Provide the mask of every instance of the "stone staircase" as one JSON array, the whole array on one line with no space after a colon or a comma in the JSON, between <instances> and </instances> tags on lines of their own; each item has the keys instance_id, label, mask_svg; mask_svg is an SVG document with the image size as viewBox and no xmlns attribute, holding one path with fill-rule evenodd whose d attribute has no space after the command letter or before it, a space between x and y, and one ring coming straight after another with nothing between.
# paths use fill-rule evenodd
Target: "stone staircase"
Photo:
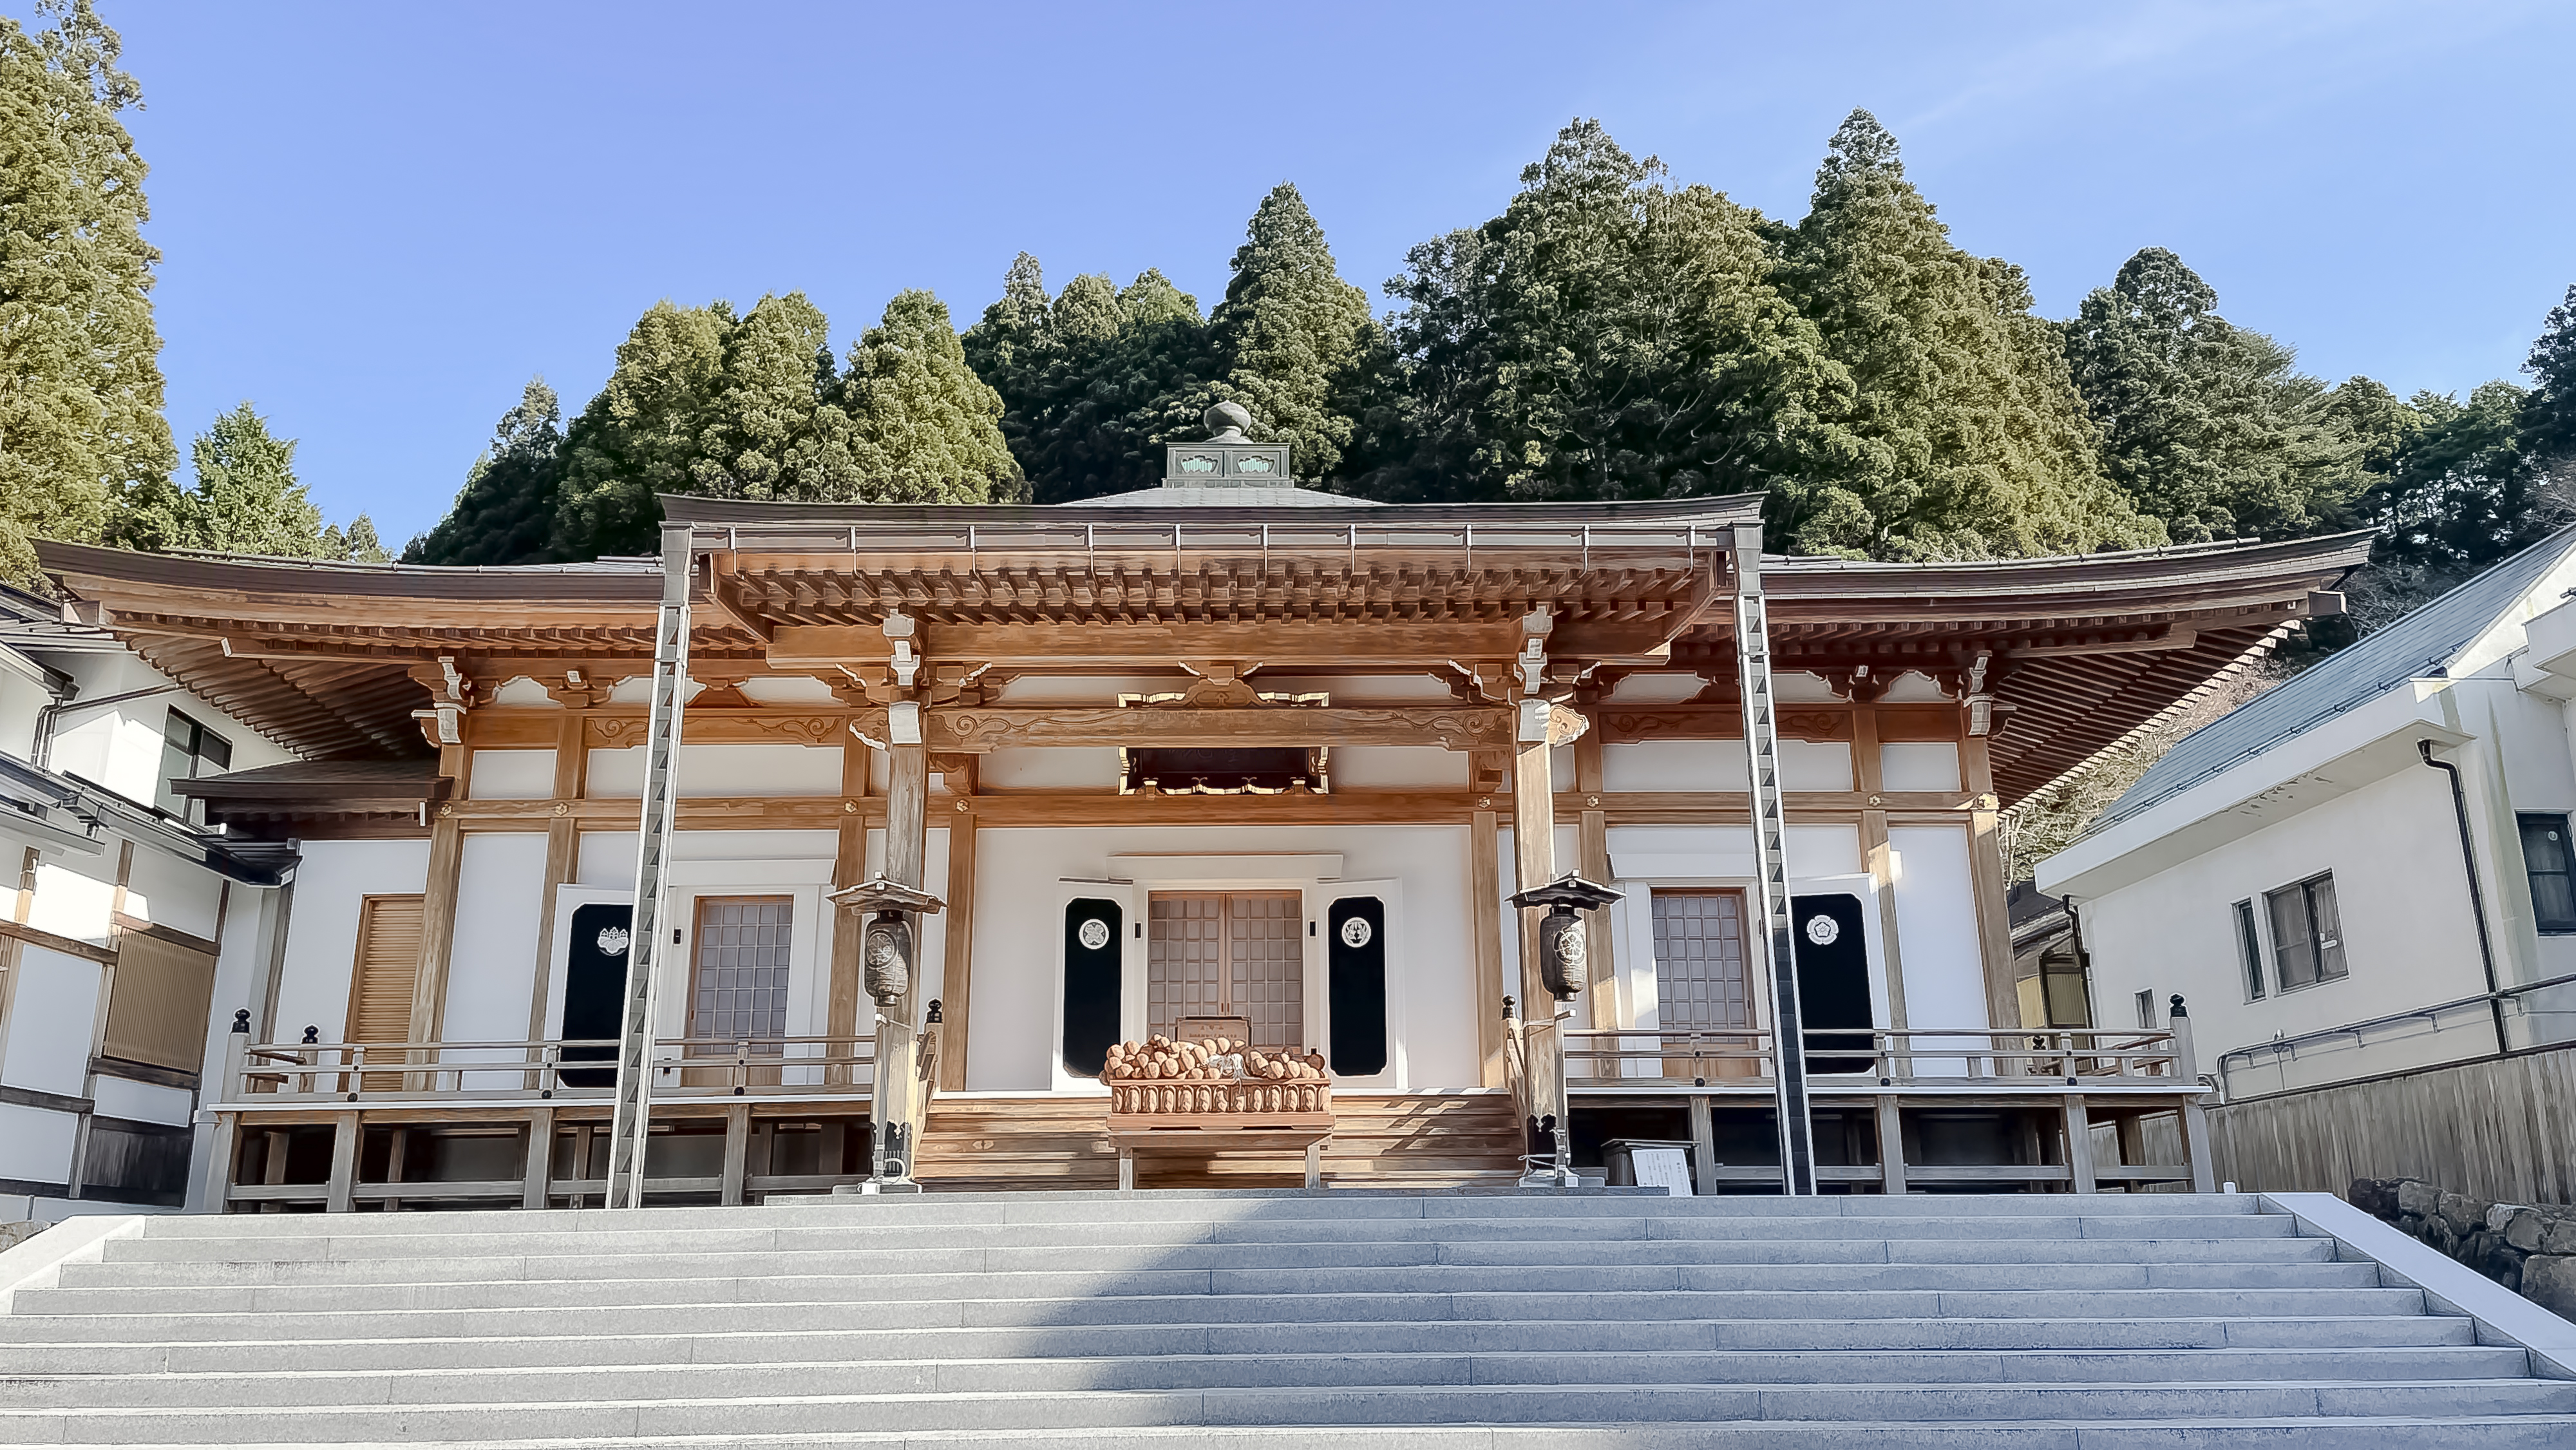
<instances>
[{"instance_id":1,"label":"stone staircase","mask_svg":"<svg viewBox=\"0 0 2576 1450\"><path fill-rule=\"evenodd\" d=\"M1034 1193L822 1200L743 1208L156 1218L60 1270L56 1287L21 1288L0 1323L0 1443L156 1445L795 1446L989 1443L1132 1447L1242 1441L1269 1450L1331 1446L1659 1450L1663 1447L1986 1446L2542 1447L2576 1445L2576 1382L2539 1378L2524 1349L2479 1344L2477 1328L2247 1197L2055 1196L1680 1200L1626 1193L1483 1195L1327 1192Z\"/></svg>"}]
</instances>

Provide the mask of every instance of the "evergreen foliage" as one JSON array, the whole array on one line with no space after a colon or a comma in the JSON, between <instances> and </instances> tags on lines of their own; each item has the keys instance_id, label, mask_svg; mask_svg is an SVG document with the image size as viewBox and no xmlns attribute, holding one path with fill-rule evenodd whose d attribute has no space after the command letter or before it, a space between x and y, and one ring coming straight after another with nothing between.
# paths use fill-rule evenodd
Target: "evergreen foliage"
<instances>
[{"instance_id":1,"label":"evergreen foliage","mask_svg":"<svg viewBox=\"0 0 2576 1450\"><path fill-rule=\"evenodd\" d=\"M135 79L119 69L120 39L86 0L40 0L37 10L54 24L31 32L13 18L0 15L0 580L42 588L28 540L39 535L91 542L101 537L119 500L138 489L166 490L176 455L163 413L163 386L150 298L157 252L139 234L149 213L142 184L147 171L117 113L141 102Z\"/></svg>"},{"instance_id":2,"label":"evergreen foliage","mask_svg":"<svg viewBox=\"0 0 2576 1450\"><path fill-rule=\"evenodd\" d=\"M2533 344L2524 369L2537 383L2527 400L2520 424L2527 450L2536 458L2557 464L2576 463L2576 285L2570 285L2562 302L2546 314L2542 334Z\"/></svg>"},{"instance_id":3,"label":"evergreen foliage","mask_svg":"<svg viewBox=\"0 0 2576 1450\"><path fill-rule=\"evenodd\" d=\"M1849 374L1826 355L1819 333L1773 285L1777 261L1757 214L1704 187L1668 190L1658 161L1631 157L1594 121L1567 126L1500 218L1417 246L1389 290L1396 299L1386 391L1365 416L1388 463L1368 481L1369 491L1390 497L1627 498L1775 490L1774 510L1789 516L1812 496L1815 482L1849 468L1855 441L1837 420L1851 402Z\"/></svg>"},{"instance_id":4,"label":"evergreen foliage","mask_svg":"<svg viewBox=\"0 0 2576 1450\"><path fill-rule=\"evenodd\" d=\"M726 341L736 321L727 303L683 309L665 299L647 309L618 350L612 376L566 432L563 473L553 535L553 549L560 557L578 559L652 553L658 549L659 493L689 493L697 483L701 439L721 385Z\"/></svg>"},{"instance_id":5,"label":"evergreen foliage","mask_svg":"<svg viewBox=\"0 0 2576 1450\"><path fill-rule=\"evenodd\" d=\"M2373 562L2428 574L2435 580L2456 580L2530 544L2567 520L2566 505L2541 493L2542 474L2524 447L2519 425L2530 394L2500 379L2474 389L2465 403L2448 394L2417 393L2397 420L2398 442L2391 470L2374 492L2383 535Z\"/></svg>"},{"instance_id":6,"label":"evergreen foliage","mask_svg":"<svg viewBox=\"0 0 2576 1450\"><path fill-rule=\"evenodd\" d=\"M848 478L855 496L874 502L939 503L1017 502L1025 496L1022 474L1001 434L1002 399L970 369L947 307L928 291L906 290L889 302L879 326L867 330L850 352L837 395L848 420Z\"/></svg>"},{"instance_id":7,"label":"evergreen foliage","mask_svg":"<svg viewBox=\"0 0 2576 1450\"><path fill-rule=\"evenodd\" d=\"M186 549L262 556L382 562L386 557L370 519L361 513L346 530L327 526L293 470L294 440L276 436L248 400L217 418L189 446L194 485L184 489L159 480L131 493L112 520L111 542L146 550Z\"/></svg>"},{"instance_id":8,"label":"evergreen foliage","mask_svg":"<svg viewBox=\"0 0 2576 1450\"><path fill-rule=\"evenodd\" d=\"M1358 364L1374 350L1376 329L1365 293L1341 279L1321 228L1293 184L1281 183L1265 196L1247 225L1248 241L1233 254L1227 295L1209 319L1210 344L1224 371L1205 400L1240 402L1254 415L1256 436L1292 444L1291 468L1298 477L1321 480L1339 476L1356 427L1346 408Z\"/></svg>"},{"instance_id":9,"label":"evergreen foliage","mask_svg":"<svg viewBox=\"0 0 2576 1450\"><path fill-rule=\"evenodd\" d=\"M521 400L501 419L485 452L477 458L447 516L430 531L413 539L403 552L404 562L446 565L495 565L545 561L551 557L549 548L560 498L563 435L558 397L542 378L533 378L524 388Z\"/></svg>"},{"instance_id":10,"label":"evergreen foliage","mask_svg":"<svg viewBox=\"0 0 2576 1450\"><path fill-rule=\"evenodd\" d=\"M2098 469L2093 434L2052 326L2033 316L2026 281L2016 267L1954 248L1931 206L1905 178L1895 140L1866 111L1855 111L1836 132L1819 172L1810 213L1786 239L1784 285L1821 332L1828 354L1849 371L1855 397L1846 423L1859 442L1853 463L1785 523L1794 549L1859 557L1921 559L2088 552L2163 542L2163 526L2137 514Z\"/></svg>"},{"instance_id":11,"label":"evergreen foliage","mask_svg":"<svg viewBox=\"0 0 2576 1450\"><path fill-rule=\"evenodd\" d=\"M1022 252L1006 276L1004 295L962 339L969 363L1004 402L1003 432L1039 504L1051 504L1154 486L1161 476L1163 442L1196 436L1197 420L1189 405L1216 369L1207 328L1196 301L1151 268L1122 290L1101 273L1078 276L1050 301L1037 258Z\"/></svg>"},{"instance_id":12,"label":"evergreen foliage","mask_svg":"<svg viewBox=\"0 0 2576 1450\"><path fill-rule=\"evenodd\" d=\"M2360 445L2323 384L2295 371L2293 352L2265 335L2235 328L2216 312L2217 292L2169 250L2148 247L2127 260L2110 287L2092 291L2065 330L2068 363L2100 437L2104 470L2140 512L2162 519L2176 542L2311 532L2335 519L2367 481L2359 464Z\"/></svg>"}]
</instances>

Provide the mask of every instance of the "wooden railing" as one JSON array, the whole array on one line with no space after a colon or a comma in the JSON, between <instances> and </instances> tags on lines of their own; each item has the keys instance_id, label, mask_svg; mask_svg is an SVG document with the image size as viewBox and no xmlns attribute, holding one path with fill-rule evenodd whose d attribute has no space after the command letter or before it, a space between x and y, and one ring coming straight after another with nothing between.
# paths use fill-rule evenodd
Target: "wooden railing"
<instances>
[{"instance_id":1,"label":"wooden railing","mask_svg":"<svg viewBox=\"0 0 2576 1450\"><path fill-rule=\"evenodd\" d=\"M2069 1084L2139 1083L2180 1087L2193 1080L2187 1044L2171 1031L2076 1029L1870 1029L1812 1029L1806 1032L1808 1070L1823 1091L1838 1077L1860 1078L1872 1086L1974 1083L1991 1087L2062 1091ZM1651 1089L1662 1084L1768 1083L1773 1034L1754 1030L1591 1030L1566 1031L1567 1073L1571 1087Z\"/></svg>"},{"instance_id":2,"label":"wooden railing","mask_svg":"<svg viewBox=\"0 0 2576 1450\"><path fill-rule=\"evenodd\" d=\"M616 1042L603 1039L510 1042L304 1043L250 1045L240 1050L239 1066L222 1086L225 1105L253 1106L320 1101L356 1102L427 1098L484 1102L516 1102L610 1096ZM654 1098L867 1096L873 1081L873 1037L785 1036L752 1040L689 1037L656 1039Z\"/></svg>"}]
</instances>

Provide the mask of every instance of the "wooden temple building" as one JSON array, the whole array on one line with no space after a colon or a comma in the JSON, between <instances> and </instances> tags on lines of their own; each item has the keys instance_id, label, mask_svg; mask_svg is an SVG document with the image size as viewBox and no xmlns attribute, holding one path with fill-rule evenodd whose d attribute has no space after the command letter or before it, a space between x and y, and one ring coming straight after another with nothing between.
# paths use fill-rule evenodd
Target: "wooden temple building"
<instances>
[{"instance_id":1,"label":"wooden temple building","mask_svg":"<svg viewBox=\"0 0 2576 1450\"><path fill-rule=\"evenodd\" d=\"M1327 1057L1337 1118L1322 1173L1335 1186L1511 1181L1546 1143L1529 1122L1562 1102L1578 1167L1614 1138L1688 1143L1698 1191L1881 1191L2210 1187L2185 1020L2097 1022L2015 982L1999 814L2323 610L2364 547L2352 538L1927 566L1760 557L1757 498L1582 504L1376 506L1291 485L1283 448L1228 435L1172 450L1166 487L1056 507L807 506L669 497L661 558L498 570L346 565L39 547L70 611L299 758L177 784L232 835L295 846L292 875L218 972L214 1017L237 1024L199 1095L198 1207L600 1204L624 1171L649 1201L738 1202L908 1173L930 1188L1105 1186L1115 1176L1097 1075L1108 1044L1194 1025ZM1515 892L1572 873L1623 894L1586 918L1590 982L1563 1005L1544 993ZM850 887L919 891L910 979L872 996ZM1249 1153L1167 1172L1155 1182L1294 1183L1295 1161ZM2141 1119L2179 1117L2186 1162L2141 1162ZM1774 1048L1784 1006L1803 1024L1804 1053Z\"/></svg>"}]
</instances>

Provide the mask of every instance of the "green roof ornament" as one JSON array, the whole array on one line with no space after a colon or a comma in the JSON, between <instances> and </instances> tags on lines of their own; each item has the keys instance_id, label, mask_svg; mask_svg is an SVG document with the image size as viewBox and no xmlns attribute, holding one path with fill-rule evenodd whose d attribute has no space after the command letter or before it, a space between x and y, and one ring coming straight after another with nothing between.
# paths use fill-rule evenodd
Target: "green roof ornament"
<instances>
[{"instance_id":1,"label":"green roof ornament","mask_svg":"<svg viewBox=\"0 0 2576 1450\"><path fill-rule=\"evenodd\" d=\"M1248 435L1255 422L1249 410L1237 402L1221 401L1205 410L1202 420L1211 435L1202 443L1167 445L1167 465L1163 486L1211 489L1256 487L1267 489L1296 488L1291 469L1290 444L1256 442Z\"/></svg>"}]
</instances>

